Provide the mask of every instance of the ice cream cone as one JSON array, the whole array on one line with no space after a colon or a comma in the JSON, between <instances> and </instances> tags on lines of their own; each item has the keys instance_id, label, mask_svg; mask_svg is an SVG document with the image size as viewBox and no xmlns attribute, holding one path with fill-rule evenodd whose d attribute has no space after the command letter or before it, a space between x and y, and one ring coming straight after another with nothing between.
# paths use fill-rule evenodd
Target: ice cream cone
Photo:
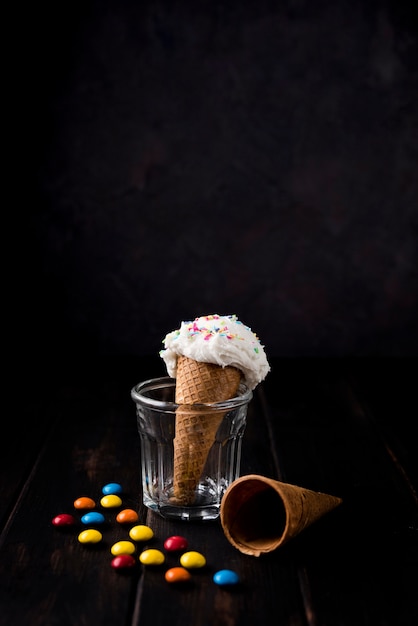
<instances>
[{"instance_id":1,"label":"ice cream cone","mask_svg":"<svg viewBox=\"0 0 418 626\"><path fill-rule=\"evenodd\" d=\"M243 476L232 483L226 491L221 502L220 517L224 534L231 544L243 553L255 556L272 551L287 542L341 503L342 499L334 496L311 490L258 475L254 474Z\"/></svg>"},{"instance_id":2,"label":"ice cream cone","mask_svg":"<svg viewBox=\"0 0 418 626\"><path fill-rule=\"evenodd\" d=\"M179 406L176 412L176 432L174 440L174 467L173 486L174 500L177 504L186 505L192 505L195 498L195 491L204 467L208 453L215 440L216 432L226 412L221 410L209 410L195 405L220 402L233 398L237 394L241 378L241 373L237 368L230 366L223 367L210 363L199 362L183 356L179 356L177 362L176 385L176 392L175 401Z\"/></svg>"}]
</instances>

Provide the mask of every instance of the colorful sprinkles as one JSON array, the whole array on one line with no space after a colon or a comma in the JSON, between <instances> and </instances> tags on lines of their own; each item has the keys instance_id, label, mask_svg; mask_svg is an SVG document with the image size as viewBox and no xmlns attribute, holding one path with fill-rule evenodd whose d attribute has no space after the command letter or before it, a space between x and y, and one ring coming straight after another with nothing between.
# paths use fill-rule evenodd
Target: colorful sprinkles
<instances>
[{"instance_id":1,"label":"colorful sprinkles","mask_svg":"<svg viewBox=\"0 0 418 626\"><path fill-rule=\"evenodd\" d=\"M216 336L224 337L229 340L245 341L245 338L237 333L230 332L226 319L230 319L232 323L240 325L252 334L254 338L254 352L259 353L259 339L255 333L247 326L246 326L239 320L235 314L224 317L215 314L195 318L195 320L183 323L191 341L197 336L203 336L204 341L207 341ZM170 334L170 338L175 340L182 334L179 328ZM207 326L202 326L197 323L202 320L209 322L219 322L219 325L211 324Z\"/></svg>"},{"instance_id":2,"label":"colorful sprinkles","mask_svg":"<svg viewBox=\"0 0 418 626\"><path fill-rule=\"evenodd\" d=\"M166 334L162 342L164 347L159 352L160 357L164 360L169 377L176 378L178 356L182 355L198 362L211 363L223 367L232 366L241 371L243 381L249 390L253 390L265 377L270 370L264 348L256 334L251 328L238 319L237 314L223 315L214 314L201 316L189 321L182 321L179 328Z\"/></svg>"}]
</instances>

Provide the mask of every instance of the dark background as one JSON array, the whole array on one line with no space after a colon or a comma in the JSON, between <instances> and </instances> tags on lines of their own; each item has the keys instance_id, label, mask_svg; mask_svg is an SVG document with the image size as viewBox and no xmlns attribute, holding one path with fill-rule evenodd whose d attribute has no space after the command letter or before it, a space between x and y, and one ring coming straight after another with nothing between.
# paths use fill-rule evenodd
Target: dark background
<instances>
[{"instance_id":1,"label":"dark background","mask_svg":"<svg viewBox=\"0 0 418 626\"><path fill-rule=\"evenodd\" d=\"M258 334L269 356L408 356L417 354L418 61L416 24L411 3L380 0L305 0L220 2L214 1L107 2L87 1L30 4L16 19L15 49L23 59L14 79L22 108L16 128L25 130L19 144L18 228L24 259L21 277L15 283L14 303L25 352L51 360L92 355L157 355L166 332L178 327L181 320L209 313L236 314Z\"/></svg>"}]
</instances>

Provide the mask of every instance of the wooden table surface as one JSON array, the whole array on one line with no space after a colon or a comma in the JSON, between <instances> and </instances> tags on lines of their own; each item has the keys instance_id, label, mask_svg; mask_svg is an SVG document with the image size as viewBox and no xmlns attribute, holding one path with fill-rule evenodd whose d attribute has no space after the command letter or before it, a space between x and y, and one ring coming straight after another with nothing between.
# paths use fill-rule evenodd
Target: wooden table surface
<instances>
[{"instance_id":1,"label":"wooden table surface","mask_svg":"<svg viewBox=\"0 0 418 626\"><path fill-rule=\"evenodd\" d=\"M244 438L241 475L255 473L341 497L343 503L282 548L258 558L242 554L227 541L219 522L196 523L167 521L144 507L141 502L139 437L130 389L141 380L165 374L158 359L87 362L77 369L59 366L37 371L29 380L23 380L3 418L1 469L0 624L10 626L170 625L253 626L411 626L418 623L418 549L417 448L414 422L418 413L416 386L416 360L273 359L271 372L254 394ZM140 521L152 527L155 537L147 546L161 548L166 537L177 534L187 537L190 548L201 552L208 558L206 567L193 573L191 584L184 587L167 584L163 574L169 566L178 564L178 555L168 553L165 565L152 568L139 564L124 574L111 568L110 546L117 540L127 538L128 530L115 522L116 511L107 509L102 543L87 548L76 540L82 524L64 531L51 525L52 518L63 511L79 516L72 505L75 499L86 494L99 501L103 484L115 481L123 484L123 507L138 510ZM213 573L225 567L237 571L242 583L230 589L221 588L212 581Z\"/></svg>"}]
</instances>

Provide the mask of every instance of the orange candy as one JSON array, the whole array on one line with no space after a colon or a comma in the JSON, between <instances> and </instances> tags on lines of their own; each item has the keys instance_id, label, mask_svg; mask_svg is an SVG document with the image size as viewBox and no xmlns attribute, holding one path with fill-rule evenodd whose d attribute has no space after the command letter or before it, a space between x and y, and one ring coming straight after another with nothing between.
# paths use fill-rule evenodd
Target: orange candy
<instances>
[{"instance_id":1,"label":"orange candy","mask_svg":"<svg viewBox=\"0 0 418 626\"><path fill-rule=\"evenodd\" d=\"M165 573L165 580L170 583L183 583L188 581L191 579L191 575L189 571L182 567L175 567L168 569Z\"/></svg>"},{"instance_id":2,"label":"orange candy","mask_svg":"<svg viewBox=\"0 0 418 626\"><path fill-rule=\"evenodd\" d=\"M92 498L88 497L80 497L74 501L74 507L77 509L91 509L95 508L96 504L94 500Z\"/></svg>"},{"instance_id":3,"label":"orange candy","mask_svg":"<svg viewBox=\"0 0 418 626\"><path fill-rule=\"evenodd\" d=\"M118 513L116 517L116 521L123 524L128 523L133 523L137 522L139 518L137 513L135 510L131 509L124 509Z\"/></svg>"}]
</instances>

